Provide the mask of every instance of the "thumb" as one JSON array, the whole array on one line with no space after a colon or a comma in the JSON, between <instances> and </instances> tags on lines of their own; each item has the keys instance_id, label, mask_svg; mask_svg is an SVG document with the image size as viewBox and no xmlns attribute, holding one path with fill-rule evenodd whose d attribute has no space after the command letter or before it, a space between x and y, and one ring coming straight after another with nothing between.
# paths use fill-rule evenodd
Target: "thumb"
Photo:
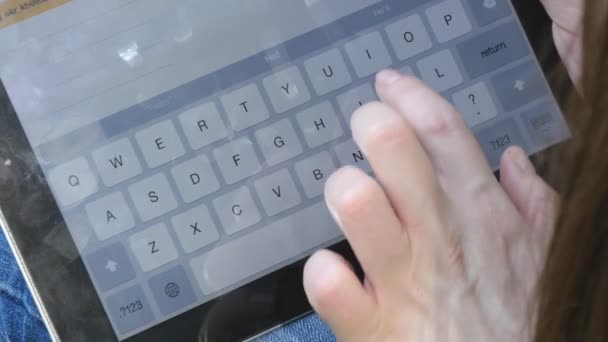
<instances>
[{"instance_id":1,"label":"thumb","mask_svg":"<svg viewBox=\"0 0 608 342\"><path fill-rule=\"evenodd\" d=\"M555 45L566 67L573 82L578 85L581 75L582 69L582 22L584 10L584 0L541 0L548 14L551 18L553 22L553 34Z\"/></svg>"},{"instance_id":2,"label":"thumb","mask_svg":"<svg viewBox=\"0 0 608 342\"><path fill-rule=\"evenodd\" d=\"M535 234L537 234L543 247L547 247L552 236L558 215L559 207L559 195L539 176L538 176L533 165L528 158L524 150L518 147L512 147L505 152L501 161L501 184L508 195L527 224L531 226Z\"/></svg>"}]
</instances>

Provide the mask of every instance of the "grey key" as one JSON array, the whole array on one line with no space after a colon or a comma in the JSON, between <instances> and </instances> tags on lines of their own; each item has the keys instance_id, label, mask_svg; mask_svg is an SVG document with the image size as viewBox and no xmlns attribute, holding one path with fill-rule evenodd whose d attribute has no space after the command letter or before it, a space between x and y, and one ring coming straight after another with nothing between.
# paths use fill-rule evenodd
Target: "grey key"
<instances>
[{"instance_id":1,"label":"grey key","mask_svg":"<svg viewBox=\"0 0 608 342\"><path fill-rule=\"evenodd\" d=\"M142 221L146 222L163 215L177 208L178 204L165 175L161 173L129 186L128 191Z\"/></svg>"},{"instance_id":2,"label":"grey key","mask_svg":"<svg viewBox=\"0 0 608 342\"><path fill-rule=\"evenodd\" d=\"M132 145L128 139L124 138L119 140L94 151L92 156L102 180L106 186L111 187L134 177L142 173L142 167Z\"/></svg>"},{"instance_id":3,"label":"grey key","mask_svg":"<svg viewBox=\"0 0 608 342\"><path fill-rule=\"evenodd\" d=\"M396 22L389 25L386 29L390 41L399 59L403 61L422 53L432 48L433 44L420 15L413 15L408 17L401 19Z\"/></svg>"},{"instance_id":4,"label":"grey key","mask_svg":"<svg viewBox=\"0 0 608 342\"><path fill-rule=\"evenodd\" d=\"M197 299L190 282L182 266L181 265L161 273L150 278L149 283L150 288L162 315L169 315L179 310L192 305L196 303Z\"/></svg>"},{"instance_id":5,"label":"grey key","mask_svg":"<svg viewBox=\"0 0 608 342\"><path fill-rule=\"evenodd\" d=\"M443 92L456 86L464 82L464 79L456 62L453 55L450 50L443 50L419 61L417 65L423 80L437 92Z\"/></svg>"},{"instance_id":6,"label":"grey key","mask_svg":"<svg viewBox=\"0 0 608 342\"><path fill-rule=\"evenodd\" d=\"M495 103L491 96L487 87L484 82L481 82L457 92L452 97L456 107L467 123L469 127L473 127L490 120L497 116L498 114Z\"/></svg>"},{"instance_id":7,"label":"grey key","mask_svg":"<svg viewBox=\"0 0 608 342\"><path fill-rule=\"evenodd\" d=\"M111 318L114 326L119 333L124 335L138 329L142 328L153 321L154 317L149 303L144 293L139 285L135 285L120 292L110 296L105 300L106 306L106 310Z\"/></svg>"},{"instance_id":8,"label":"grey key","mask_svg":"<svg viewBox=\"0 0 608 342\"><path fill-rule=\"evenodd\" d=\"M276 112L281 113L288 111L309 101L311 98L310 92L303 78L301 73L297 67L293 66L267 77L263 80L263 84Z\"/></svg>"},{"instance_id":9,"label":"grey key","mask_svg":"<svg viewBox=\"0 0 608 342\"><path fill-rule=\"evenodd\" d=\"M327 101L309 108L297 114L296 118L301 131L309 147L314 148L344 136L344 131L337 117L337 115L331 103Z\"/></svg>"},{"instance_id":10,"label":"grey key","mask_svg":"<svg viewBox=\"0 0 608 342\"><path fill-rule=\"evenodd\" d=\"M505 150L511 146L517 145L527 150L527 146L516 123L513 119L508 119L477 134L476 135L479 142L491 166L495 169L497 169L499 165L501 157Z\"/></svg>"},{"instance_id":11,"label":"grey key","mask_svg":"<svg viewBox=\"0 0 608 342\"><path fill-rule=\"evenodd\" d=\"M366 157L361 150L356 144L353 140L349 140L334 147L334 152L338 158L341 166L345 166L349 165L357 167L367 172L371 172L372 170L371 166L368 161Z\"/></svg>"},{"instance_id":12,"label":"grey key","mask_svg":"<svg viewBox=\"0 0 608 342\"><path fill-rule=\"evenodd\" d=\"M405 66L399 69L399 70L403 75L414 76L414 77L416 76L414 70L409 66Z\"/></svg>"},{"instance_id":13,"label":"grey key","mask_svg":"<svg viewBox=\"0 0 608 342\"><path fill-rule=\"evenodd\" d=\"M90 223L98 239L103 241L131 229L135 227L135 222L132 213L127 204L123 194L120 192L115 192L93 202L86 204L85 209Z\"/></svg>"},{"instance_id":14,"label":"grey key","mask_svg":"<svg viewBox=\"0 0 608 342\"><path fill-rule=\"evenodd\" d=\"M191 253L209 245L219 240L219 234L217 226L212 218L208 209L204 204L188 211L173 217L171 221L175 232L180 243L183 249L186 253Z\"/></svg>"},{"instance_id":15,"label":"grey key","mask_svg":"<svg viewBox=\"0 0 608 342\"><path fill-rule=\"evenodd\" d=\"M301 144L296 134L294 127L288 119L285 119L266 127L255 132L255 137L268 165L272 166L277 165L302 153L303 151Z\"/></svg>"},{"instance_id":16,"label":"grey key","mask_svg":"<svg viewBox=\"0 0 608 342\"><path fill-rule=\"evenodd\" d=\"M530 54L526 38L516 22L511 22L490 30L457 45L458 52L467 72L471 78L475 78L499 68L524 57Z\"/></svg>"},{"instance_id":17,"label":"grey key","mask_svg":"<svg viewBox=\"0 0 608 342\"><path fill-rule=\"evenodd\" d=\"M107 291L134 279L135 279L135 272L124 247L121 243L114 243L99 250L86 257L86 262L89 270L94 280L97 287L103 292Z\"/></svg>"},{"instance_id":18,"label":"grey key","mask_svg":"<svg viewBox=\"0 0 608 342\"><path fill-rule=\"evenodd\" d=\"M254 184L257 193L268 216L274 216L279 214L300 204L302 201L301 197L291 176L288 170L284 169L257 180Z\"/></svg>"},{"instance_id":19,"label":"grey key","mask_svg":"<svg viewBox=\"0 0 608 342\"><path fill-rule=\"evenodd\" d=\"M211 102L196 106L184 112L179 115L179 120L185 135L192 149L197 150L222 139L227 137L228 133L217 107L215 103Z\"/></svg>"},{"instance_id":20,"label":"grey key","mask_svg":"<svg viewBox=\"0 0 608 342\"><path fill-rule=\"evenodd\" d=\"M98 191L98 181L87 160L81 157L61 165L51 170L48 174L48 181L52 188L55 196L61 205L65 207L75 204L85 199Z\"/></svg>"},{"instance_id":21,"label":"grey key","mask_svg":"<svg viewBox=\"0 0 608 342\"><path fill-rule=\"evenodd\" d=\"M246 187L242 187L217 198L213 201L214 207L219 217L224 230L228 234L233 234L260 222L261 216L258 209L248 188Z\"/></svg>"},{"instance_id":22,"label":"grey key","mask_svg":"<svg viewBox=\"0 0 608 342\"><path fill-rule=\"evenodd\" d=\"M456 38L465 34L472 30L472 26L464 8L460 0L448 0L427 9L426 14L433 30L439 42L443 43Z\"/></svg>"},{"instance_id":23,"label":"grey key","mask_svg":"<svg viewBox=\"0 0 608 342\"><path fill-rule=\"evenodd\" d=\"M184 147L178 135L174 125L169 119L144 129L136 133L135 136L144 157L149 167L154 168L174 160L184 155L185 151Z\"/></svg>"},{"instance_id":24,"label":"grey key","mask_svg":"<svg viewBox=\"0 0 608 342\"><path fill-rule=\"evenodd\" d=\"M276 221L269 225L256 230L238 239L233 240L191 260L190 266L203 293L209 295L225 289L239 285L245 280L253 276L260 277L268 273L268 270L331 241L335 241L341 236L341 232L333 220L324 203L320 202L290 216Z\"/></svg>"},{"instance_id":25,"label":"grey key","mask_svg":"<svg viewBox=\"0 0 608 342\"><path fill-rule=\"evenodd\" d=\"M337 101L339 105L341 113L343 114L347 122L350 126L350 120L354 111L366 104L371 102L379 100L377 96L370 83L366 83L349 90L342 94L337 97Z\"/></svg>"},{"instance_id":26,"label":"grey key","mask_svg":"<svg viewBox=\"0 0 608 342\"><path fill-rule=\"evenodd\" d=\"M167 264L177 259L178 253L171 237L164 223L160 223L137 233L130 237L129 242L131 251L135 256L141 268L144 272L148 272Z\"/></svg>"},{"instance_id":27,"label":"grey key","mask_svg":"<svg viewBox=\"0 0 608 342\"><path fill-rule=\"evenodd\" d=\"M536 145L536 149L541 149L552 145L562 141L572 136L567 125L564 121L560 110L553 102L544 102L522 113L521 117L528 134Z\"/></svg>"},{"instance_id":28,"label":"grey key","mask_svg":"<svg viewBox=\"0 0 608 342\"><path fill-rule=\"evenodd\" d=\"M493 77L492 82L503 108L507 111L512 111L549 94L550 90L546 84L544 77L539 68L534 62L528 62Z\"/></svg>"},{"instance_id":29,"label":"grey key","mask_svg":"<svg viewBox=\"0 0 608 342\"><path fill-rule=\"evenodd\" d=\"M330 154L325 151L298 162L295 165L296 172L304 189L306 196L311 199L319 196L324 193L325 184L330 175L337 170L337 168Z\"/></svg>"},{"instance_id":30,"label":"grey key","mask_svg":"<svg viewBox=\"0 0 608 342\"><path fill-rule=\"evenodd\" d=\"M472 10L473 14L477 21L480 26L484 26L495 22L500 19L504 18L508 16L512 13L511 7L508 2L508 0L467 0Z\"/></svg>"},{"instance_id":31,"label":"grey key","mask_svg":"<svg viewBox=\"0 0 608 342\"><path fill-rule=\"evenodd\" d=\"M232 184L258 173L262 169L252 143L248 138L242 138L220 147L213 151L214 157L218 164L223 177L228 184Z\"/></svg>"},{"instance_id":32,"label":"grey key","mask_svg":"<svg viewBox=\"0 0 608 342\"><path fill-rule=\"evenodd\" d=\"M269 111L262 97L257 85L253 84L248 85L236 90L221 97L221 101L227 114L232 127L234 130L239 131L243 130L263 121L270 117Z\"/></svg>"},{"instance_id":33,"label":"grey key","mask_svg":"<svg viewBox=\"0 0 608 342\"><path fill-rule=\"evenodd\" d=\"M311 58L304 63L308 75L318 96L321 96L327 94L343 87L351 83L352 81L352 77L346 65L345 60L341 52L337 49L333 49Z\"/></svg>"},{"instance_id":34,"label":"grey key","mask_svg":"<svg viewBox=\"0 0 608 342\"><path fill-rule=\"evenodd\" d=\"M355 71L360 78L366 77L392 65L392 61L382 37L379 32L373 32L368 34L367 34L345 44L345 49L350 59L354 66Z\"/></svg>"},{"instance_id":35,"label":"grey key","mask_svg":"<svg viewBox=\"0 0 608 342\"><path fill-rule=\"evenodd\" d=\"M191 203L195 201L219 190L220 184L210 161L206 156L201 155L172 168L171 173L176 184L183 199L187 203Z\"/></svg>"}]
</instances>

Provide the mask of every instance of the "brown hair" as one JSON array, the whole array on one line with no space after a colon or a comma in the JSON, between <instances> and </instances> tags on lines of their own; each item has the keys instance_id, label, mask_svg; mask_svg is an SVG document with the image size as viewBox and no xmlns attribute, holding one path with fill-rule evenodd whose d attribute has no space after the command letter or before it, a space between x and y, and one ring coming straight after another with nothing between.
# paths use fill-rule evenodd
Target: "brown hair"
<instances>
[{"instance_id":1,"label":"brown hair","mask_svg":"<svg viewBox=\"0 0 608 342\"><path fill-rule=\"evenodd\" d=\"M583 71L579 89L582 96L572 92L568 113L575 136L573 140L558 150L551 162L551 176L563 197L562 210L540 286L540 295L536 342L608 341L608 44L608 0L586 0L583 24Z\"/></svg>"}]
</instances>

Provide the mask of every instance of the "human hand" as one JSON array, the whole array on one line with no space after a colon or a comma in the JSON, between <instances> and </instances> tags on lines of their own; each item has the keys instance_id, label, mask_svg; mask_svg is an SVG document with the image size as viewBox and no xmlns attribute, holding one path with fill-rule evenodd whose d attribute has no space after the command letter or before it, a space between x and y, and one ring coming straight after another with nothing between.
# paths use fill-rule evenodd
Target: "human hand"
<instances>
[{"instance_id":1,"label":"human hand","mask_svg":"<svg viewBox=\"0 0 608 342\"><path fill-rule=\"evenodd\" d=\"M556 47L567 69L572 80L575 84L579 84L582 71L582 23L584 8L584 4L583 0L540 0L547 12L553 21L553 34Z\"/></svg>"},{"instance_id":2,"label":"human hand","mask_svg":"<svg viewBox=\"0 0 608 342\"><path fill-rule=\"evenodd\" d=\"M532 334L536 285L543 263L557 212L557 195L537 176L525 153L519 148L509 148L502 160L502 186L496 180L478 144L461 117L449 103L418 80L402 76L393 70L378 74L377 91L384 103L371 103L357 111L352 118L353 135L374 169L377 181L355 168L343 168L329 179L326 188L327 204L349 241L365 272L365 282L361 284L348 263L334 252L322 251L310 257L305 269L304 284L310 303L334 331L339 341L408 342L453 341L529 341Z\"/></svg>"}]
</instances>

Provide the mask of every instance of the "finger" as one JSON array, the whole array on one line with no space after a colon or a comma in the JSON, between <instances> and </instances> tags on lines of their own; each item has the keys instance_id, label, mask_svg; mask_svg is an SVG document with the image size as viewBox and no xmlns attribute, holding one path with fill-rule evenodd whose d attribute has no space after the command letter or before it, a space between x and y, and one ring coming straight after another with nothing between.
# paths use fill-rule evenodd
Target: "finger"
<instances>
[{"instance_id":1,"label":"finger","mask_svg":"<svg viewBox=\"0 0 608 342\"><path fill-rule=\"evenodd\" d=\"M365 290L348 263L340 256L332 252L324 250L316 253L307 261L304 271L304 287L310 303L323 320L328 324L341 340L350 340L348 336L357 336L358 330L362 330L369 322L374 309L374 303L372 298Z\"/></svg>"},{"instance_id":2,"label":"finger","mask_svg":"<svg viewBox=\"0 0 608 342\"><path fill-rule=\"evenodd\" d=\"M395 71L387 70L378 74L377 81L377 89L380 97L404 116L415 132L431 160L433 164L438 178L447 193L459 192L454 189L445 189L445 187L471 187L478 188L494 180L491 170L479 145L462 118L449 103L419 80L412 77L403 76ZM465 191L470 194L475 191Z\"/></svg>"},{"instance_id":3,"label":"finger","mask_svg":"<svg viewBox=\"0 0 608 342\"><path fill-rule=\"evenodd\" d=\"M559 199L558 195L542 178L538 176L533 165L524 150L518 147L511 147L504 154L501 161L501 183L504 189L525 221L530 225L541 238L541 244L547 245L553 233L559 209Z\"/></svg>"},{"instance_id":4,"label":"finger","mask_svg":"<svg viewBox=\"0 0 608 342\"><path fill-rule=\"evenodd\" d=\"M386 104L377 102L366 105L354 113L352 120L353 137L368 159L379 181L382 185L400 220L409 230L428 225L428 221L436 218L437 207L436 203L439 192L437 183L432 165L413 130L399 113Z\"/></svg>"},{"instance_id":5,"label":"finger","mask_svg":"<svg viewBox=\"0 0 608 342\"><path fill-rule=\"evenodd\" d=\"M582 30L583 4L583 0L541 0L547 12L553 21L553 34L556 47L566 66L572 80L577 84L580 79L582 68L581 60L582 54Z\"/></svg>"},{"instance_id":6,"label":"finger","mask_svg":"<svg viewBox=\"0 0 608 342\"><path fill-rule=\"evenodd\" d=\"M397 217L381 187L369 176L362 171L352 167L347 167L338 171L330 177L327 183L325 192L327 204L351 245L366 275L373 284L379 286L392 284L397 272L405 269L409 253L409 245L406 234L402 231Z\"/></svg>"}]
</instances>

